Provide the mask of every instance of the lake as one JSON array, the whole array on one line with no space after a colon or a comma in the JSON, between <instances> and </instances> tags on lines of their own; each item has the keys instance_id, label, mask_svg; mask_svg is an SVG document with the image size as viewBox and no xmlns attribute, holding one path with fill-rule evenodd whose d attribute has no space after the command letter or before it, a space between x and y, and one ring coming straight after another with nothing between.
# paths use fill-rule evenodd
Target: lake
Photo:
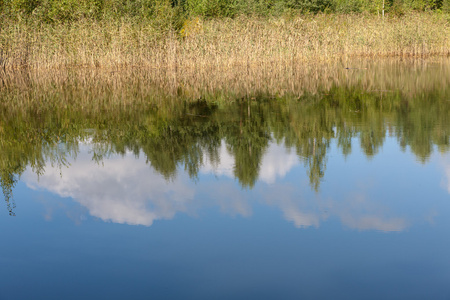
<instances>
[{"instance_id":1,"label":"lake","mask_svg":"<svg viewBox=\"0 0 450 300\"><path fill-rule=\"evenodd\" d=\"M366 299L449 299L450 292L450 59L417 60L356 60L310 68L238 70L231 74L202 69L195 76L190 72L123 71L67 70L45 75L25 71L3 75L0 87L0 176L4 202L0 207L0 299Z\"/></svg>"}]
</instances>

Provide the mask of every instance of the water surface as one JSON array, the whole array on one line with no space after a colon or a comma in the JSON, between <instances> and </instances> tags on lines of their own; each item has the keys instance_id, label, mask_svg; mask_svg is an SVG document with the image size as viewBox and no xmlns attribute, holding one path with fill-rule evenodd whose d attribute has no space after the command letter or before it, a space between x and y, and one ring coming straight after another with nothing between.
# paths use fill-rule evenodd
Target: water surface
<instances>
[{"instance_id":1,"label":"water surface","mask_svg":"<svg viewBox=\"0 0 450 300\"><path fill-rule=\"evenodd\" d=\"M376 62L353 70L341 68L336 76L318 76L313 86L303 81L288 89L290 78L279 79L279 90L267 91L233 86L231 91L219 85L212 90L180 82L178 88L166 91L164 84L127 78L120 84L106 82L75 86L76 80L51 85L31 79L12 80L3 86L0 126L0 178L5 201L1 209L0 299L149 299L354 299L448 299L450 274L450 195L450 66L448 62L414 63L397 61L388 63ZM264 86L265 78L257 86Z\"/></svg>"}]
</instances>

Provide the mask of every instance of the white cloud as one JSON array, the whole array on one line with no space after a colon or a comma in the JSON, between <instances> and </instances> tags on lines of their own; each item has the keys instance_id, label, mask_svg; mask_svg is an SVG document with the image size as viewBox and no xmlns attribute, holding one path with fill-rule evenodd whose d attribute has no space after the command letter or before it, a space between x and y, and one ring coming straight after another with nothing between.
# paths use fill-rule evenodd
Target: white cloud
<instances>
[{"instance_id":1,"label":"white cloud","mask_svg":"<svg viewBox=\"0 0 450 300\"><path fill-rule=\"evenodd\" d=\"M286 184L277 184L279 185L267 187L267 190L263 190L262 195L262 199L266 204L278 207L282 212L285 219L293 223L298 228L308 227L312 226L317 227L320 225L320 221L324 218L320 211L322 204L312 197L302 196L304 195L298 195L298 191L306 187L305 185L296 187Z\"/></svg>"},{"instance_id":2,"label":"white cloud","mask_svg":"<svg viewBox=\"0 0 450 300\"><path fill-rule=\"evenodd\" d=\"M270 144L262 162L260 173L260 179L269 185L261 185L251 191L242 191L236 181L224 180L209 180L192 183L185 172L180 172L173 181L167 181L146 163L144 157L136 158L131 152L123 156L114 156L105 160L101 166L93 162L86 146L80 147L81 152L68 168L48 167L39 179L29 168L22 177L30 188L47 190L62 197L70 197L87 209L90 214L102 220L125 224L150 226L155 220L172 219L178 212L193 214L201 207L215 206L228 215L241 215L245 217L252 215L252 200L256 196L260 204L273 206L281 211L285 219L291 222L297 227L317 227L330 216L338 217L345 226L360 230L400 231L408 227L406 219L397 217L389 210L389 203L383 205L366 197L375 186L366 186L356 187L357 193L342 195L336 195L325 201L309 189L307 178L298 179L294 186L288 183L274 183L285 177L299 162L295 154L290 154L282 145ZM234 159L227 151L223 142L220 149L220 160L214 165L207 157L205 165L200 169L203 174L223 175L232 179ZM447 187L450 193L450 162L446 168L448 183ZM47 209L45 217L50 221L53 208Z\"/></svg>"},{"instance_id":3,"label":"white cloud","mask_svg":"<svg viewBox=\"0 0 450 300\"><path fill-rule=\"evenodd\" d=\"M374 201L367 197L370 193L367 189L359 192L352 193L345 198L339 203L334 203L330 209L334 215L338 216L343 224L350 228L362 230L397 231L402 231L408 227L407 221L403 218L391 216L393 214L387 206L379 202Z\"/></svg>"},{"instance_id":4,"label":"white cloud","mask_svg":"<svg viewBox=\"0 0 450 300\"><path fill-rule=\"evenodd\" d=\"M273 205L279 207L283 213L285 219L294 223L295 227L319 227L320 223L332 216L338 217L344 225L350 228L360 230L401 231L408 227L408 223L404 218L392 216L393 213L388 206L383 205L366 197L369 192L363 188L364 191L348 194L342 199L337 198L324 200L317 194L311 195L304 195L298 194L298 190L306 190L301 188L281 184L263 192L263 198L268 205Z\"/></svg>"},{"instance_id":5,"label":"white cloud","mask_svg":"<svg viewBox=\"0 0 450 300\"><path fill-rule=\"evenodd\" d=\"M259 172L259 180L269 184L273 184L278 179L284 178L291 169L300 163L297 155L287 150L283 145L279 145L275 143L271 143L263 156ZM206 155L204 160L205 162L201 169L202 174L212 173L219 176L226 176L234 179L233 171L235 162L234 163L234 158L227 150L225 142L222 141L221 147L219 153L220 161L216 163L211 162L210 158Z\"/></svg>"},{"instance_id":6,"label":"white cloud","mask_svg":"<svg viewBox=\"0 0 450 300\"><path fill-rule=\"evenodd\" d=\"M188 212L189 202L194 198L194 190L185 183L186 177L180 176L172 182L168 182L160 175L155 173L143 159L135 159L133 155L127 155L123 157L115 157L104 161L104 165L100 166L92 162L89 155L82 154L73 162L69 168L64 168L60 171L57 167L47 167L44 175L37 180L36 176L28 169L23 178L29 187L34 189L43 188L62 197L70 197L88 209L91 215L106 221L136 225L151 225L154 220L172 218L178 212Z\"/></svg>"},{"instance_id":7,"label":"white cloud","mask_svg":"<svg viewBox=\"0 0 450 300\"><path fill-rule=\"evenodd\" d=\"M385 218L381 216L373 215L354 215L346 214L341 216L341 220L343 224L351 228L361 230L368 230L391 231L402 231L407 228L407 224L405 220L401 218Z\"/></svg>"},{"instance_id":8,"label":"white cloud","mask_svg":"<svg viewBox=\"0 0 450 300\"><path fill-rule=\"evenodd\" d=\"M233 172L234 163L234 159L232 155L228 151L226 148L226 144L222 140L221 145L219 152L219 162L212 162L210 158L205 152L204 157L204 164L199 171L205 174L212 173L217 176L226 176L232 178L234 177Z\"/></svg>"},{"instance_id":9,"label":"white cloud","mask_svg":"<svg viewBox=\"0 0 450 300\"><path fill-rule=\"evenodd\" d=\"M294 206L290 207L283 207L283 209L284 215L286 220L291 221L292 221L297 228L308 227L313 226L318 227L320 222L320 216L316 214L312 213L304 213Z\"/></svg>"},{"instance_id":10,"label":"white cloud","mask_svg":"<svg viewBox=\"0 0 450 300\"><path fill-rule=\"evenodd\" d=\"M450 155L446 155L448 156L443 156L442 160L442 164L444 169L445 177L443 180L444 189L445 187L450 195Z\"/></svg>"},{"instance_id":11,"label":"white cloud","mask_svg":"<svg viewBox=\"0 0 450 300\"><path fill-rule=\"evenodd\" d=\"M266 183L273 184L278 179L284 178L289 171L294 167L300 163L298 156L296 154L289 151L283 146L272 143L269 147L266 153L263 158L260 170L260 179Z\"/></svg>"}]
</instances>

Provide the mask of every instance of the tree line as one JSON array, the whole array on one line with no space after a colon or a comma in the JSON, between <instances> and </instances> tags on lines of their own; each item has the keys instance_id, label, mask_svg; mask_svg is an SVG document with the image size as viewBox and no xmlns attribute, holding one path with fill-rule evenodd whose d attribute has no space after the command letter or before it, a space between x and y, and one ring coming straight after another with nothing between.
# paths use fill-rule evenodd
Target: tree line
<instances>
[{"instance_id":1,"label":"tree line","mask_svg":"<svg viewBox=\"0 0 450 300\"><path fill-rule=\"evenodd\" d=\"M240 15L257 16L274 16L283 14L302 13L359 13L363 12L374 13L381 13L382 10L397 15L410 11L439 11L450 12L450 0L319 0L190 0L0 0L0 14L9 17L27 19L43 22L70 22L82 19L94 20L132 18L137 20L156 19L171 19L174 26L180 26L186 18L195 16L208 18L213 17L235 17Z\"/></svg>"}]
</instances>

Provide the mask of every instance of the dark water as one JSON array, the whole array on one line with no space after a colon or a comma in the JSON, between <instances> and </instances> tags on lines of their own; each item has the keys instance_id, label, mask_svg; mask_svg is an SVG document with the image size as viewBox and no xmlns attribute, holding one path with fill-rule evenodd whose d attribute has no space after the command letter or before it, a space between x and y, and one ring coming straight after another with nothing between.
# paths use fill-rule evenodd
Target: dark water
<instances>
[{"instance_id":1,"label":"dark water","mask_svg":"<svg viewBox=\"0 0 450 300\"><path fill-rule=\"evenodd\" d=\"M17 107L6 101L22 94L13 89L4 89L0 126L0 174L4 200L0 214L0 299L450 299L450 97L448 72L435 74L440 81L420 85L418 90L402 89L400 84L387 91L357 83L334 84L321 90L279 96L260 92L222 102L198 99L115 107L110 109L81 108L81 104L58 105L41 99L62 97L60 93L29 92L37 87L27 87L30 97L41 102ZM399 65L398 70L408 73L408 66Z\"/></svg>"}]
</instances>

